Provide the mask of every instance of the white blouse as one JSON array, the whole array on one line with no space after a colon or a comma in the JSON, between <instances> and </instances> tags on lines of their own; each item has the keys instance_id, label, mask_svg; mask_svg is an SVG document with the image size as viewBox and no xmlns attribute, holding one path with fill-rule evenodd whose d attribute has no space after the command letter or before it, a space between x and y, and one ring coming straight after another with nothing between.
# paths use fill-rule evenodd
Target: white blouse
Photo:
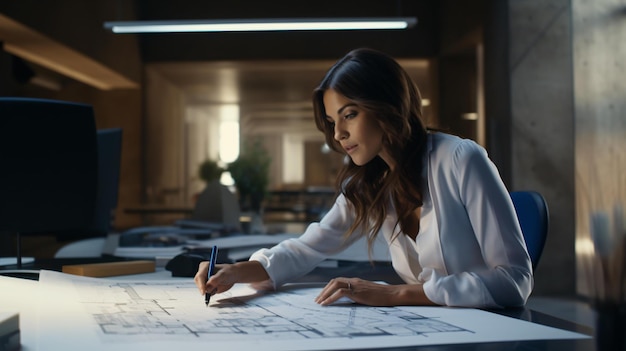
<instances>
[{"instance_id":1,"label":"white blouse","mask_svg":"<svg viewBox=\"0 0 626 351\"><path fill-rule=\"evenodd\" d=\"M407 284L422 284L426 296L435 303L442 305L472 307L503 307L524 305L533 288L533 277L531 263L510 196L495 166L489 159L485 150L473 141L442 133L433 133L428 136L424 182L426 186L420 222L420 230L414 242L408 235L399 235L392 241L393 234L401 230L395 224L398 218L391 207L379 233L388 242L393 268ZM331 209L318 224L313 222L299 238L287 240L269 249L260 249L249 258L261 262L275 287L307 273L327 257L341 251L358 239L357 234L345 241L343 236L355 218L344 196L340 195Z\"/></svg>"}]
</instances>

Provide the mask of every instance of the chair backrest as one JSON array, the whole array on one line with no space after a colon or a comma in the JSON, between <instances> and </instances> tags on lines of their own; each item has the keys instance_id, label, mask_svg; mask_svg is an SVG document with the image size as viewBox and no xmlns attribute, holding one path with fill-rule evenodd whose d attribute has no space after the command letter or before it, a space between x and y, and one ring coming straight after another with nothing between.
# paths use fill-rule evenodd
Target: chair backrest
<instances>
[{"instance_id":1,"label":"chair backrest","mask_svg":"<svg viewBox=\"0 0 626 351\"><path fill-rule=\"evenodd\" d=\"M190 218L191 220L215 223L220 223L229 228L240 228L240 211L238 199L226 186L220 184L218 179L207 184L205 188L199 195L195 206Z\"/></svg>"},{"instance_id":2,"label":"chair backrest","mask_svg":"<svg viewBox=\"0 0 626 351\"><path fill-rule=\"evenodd\" d=\"M549 221L549 215L547 203L544 198L540 193L533 191L515 191L510 193L527 247L532 263L533 269L535 269L541 256L545 243L548 231Z\"/></svg>"}]
</instances>

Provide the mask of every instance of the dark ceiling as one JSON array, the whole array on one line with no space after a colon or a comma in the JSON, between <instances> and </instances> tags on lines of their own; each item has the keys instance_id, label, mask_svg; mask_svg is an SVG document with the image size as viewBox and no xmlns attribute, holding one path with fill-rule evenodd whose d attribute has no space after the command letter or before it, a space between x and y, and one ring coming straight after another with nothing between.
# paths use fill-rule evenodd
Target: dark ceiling
<instances>
[{"instance_id":1,"label":"dark ceiling","mask_svg":"<svg viewBox=\"0 0 626 351\"><path fill-rule=\"evenodd\" d=\"M184 95L186 104L192 106L239 104L242 115L248 119L270 121L271 117L290 121L311 117L311 93L332 63L349 51L358 47L368 47L378 49L404 61L405 66L420 85L426 98L432 98L434 86L430 86L428 59L436 59L439 53L442 4L436 0L406 0L402 1L372 0L349 1L343 0L296 1L276 0L267 1L151 0L104 0L87 2L68 0L62 3L22 0L18 2L0 2L0 11L54 40L62 43L89 57L93 57L106 64L114 71L126 74L137 82L143 81L135 72L148 72L163 77ZM358 31L223 33L167 34L113 34L103 29L104 22L138 20L289 18L318 18L323 17L417 17L417 25L407 30L380 30ZM141 66L139 70L128 64L136 53L140 55ZM135 45L126 45L130 42L139 44L139 52L134 52ZM145 84L144 89L151 90L151 86ZM308 119L305 125L313 126ZM78 67L73 62L69 67Z\"/></svg>"},{"instance_id":2,"label":"dark ceiling","mask_svg":"<svg viewBox=\"0 0 626 351\"><path fill-rule=\"evenodd\" d=\"M219 1L185 0L175 1L153 0L135 0L135 17L140 20L172 20L276 18L367 17L417 17L417 26L407 30L227 33L163 34L138 34L143 62L153 71L165 77L185 94L187 103L193 105L239 104L243 118L254 120L257 127L271 122L274 127L281 125L267 116L292 123L303 117L306 121L290 127L302 129L311 126L311 92L331 64L350 50L359 47L369 47L383 51L399 59L406 58L405 66L420 83L427 81L428 64L422 59L437 57L439 38L438 32L440 3L434 0L394 1L371 0L353 1L337 0L297 1L276 0L270 1ZM120 14L116 20L122 21L132 19Z\"/></svg>"},{"instance_id":3,"label":"dark ceiling","mask_svg":"<svg viewBox=\"0 0 626 351\"><path fill-rule=\"evenodd\" d=\"M415 17L419 20L416 26L407 30L381 30L359 31L224 33L166 34L145 34L140 36L143 62L226 60L336 59L354 47L372 47L386 52L396 57L424 58L437 56L439 2L432 0L410 1L391 1L373 0L353 1L337 0L297 1L276 0L272 1L244 1L240 0L222 1L183 0L176 1L153 0L136 0L136 17L141 20L211 19L276 18L356 17ZM118 20L130 20L120 13Z\"/></svg>"}]
</instances>

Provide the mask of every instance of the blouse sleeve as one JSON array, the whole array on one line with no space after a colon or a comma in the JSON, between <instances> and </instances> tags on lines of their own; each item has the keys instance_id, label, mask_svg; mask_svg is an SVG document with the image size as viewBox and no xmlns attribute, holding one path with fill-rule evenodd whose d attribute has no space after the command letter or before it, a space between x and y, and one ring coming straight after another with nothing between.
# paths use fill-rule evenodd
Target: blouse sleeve
<instances>
[{"instance_id":1,"label":"blouse sleeve","mask_svg":"<svg viewBox=\"0 0 626 351\"><path fill-rule=\"evenodd\" d=\"M355 235L348 239L344 239L344 233L348 230L353 219L352 213L349 209L345 197L340 194L330 210L319 223L311 223L300 237L286 240L271 248L258 250L250 256L250 260L258 261L266 270L275 289L289 280L299 277L311 271L318 264L326 258L343 250L353 243L356 239Z\"/></svg>"},{"instance_id":2,"label":"blouse sleeve","mask_svg":"<svg viewBox=\"0 0 626 351\"><path fill-rule=\"evenodd\" d=\"M445 274L438 272L431 272L431 277L424 285L425 294L433 301L444 305L478 307L503 307L524 305L532 290L533 284L532 267L518 220L509 194L494 164L488 159L486 151L476 143L466 140L459 144L454 152L449 183L450 191L456 194L462 203L475 240L470 237L459 238L464 233L454 233L461 244L476 248L475 258L470 268L457 265Z\"/></svg>"}]
</instances>

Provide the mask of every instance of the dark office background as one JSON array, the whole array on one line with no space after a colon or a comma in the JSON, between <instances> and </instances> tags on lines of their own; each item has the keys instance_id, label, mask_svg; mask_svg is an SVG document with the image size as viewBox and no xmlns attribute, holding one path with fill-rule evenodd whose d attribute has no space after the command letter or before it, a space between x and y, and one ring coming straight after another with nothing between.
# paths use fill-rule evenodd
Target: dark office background
<instances>
[{"instance_id":1,"label":"dark office background","mask_svg":"<svg viewBox=\"0 0 626 351\"><path fill-rule=\"evenodd\" d=\"M187 180L180 171L185 146L176 128L157 128L176 121L159 121L165 114L182 115L184 100L172 77L154 76L155 69L166 63L195 62L331 62L354 47L367 46L383 50L399 59L428 61L426 88L431 102L429 113L434 125L480 141L487 149L510 190L535 190L543 193L550 207L550 232L542 260L537 268L535 294L567 296L584 295L587 290L584 262L588 257L588 215L593 209L609 206L616 199L625 199L624 157L617 152L624 149L625 83L617 78L624 76L623 32L617 24L625 21L624 2L571 0L521 1L510 0L346 1L289 2L205 1L47 1L24 0L0 2L0 95L42 97L93 104L98 128L121 127L124 131L121 183L116 227L122 229L142 224L138 217L124 213L123 207L145 201L154 188L185 188ZM238 33L173 35L115 35L103 29L104 21L146 19L239 18L274 17L357 17L362 16L417 16L419 25L403 32L382 31L345 33ZM56 46L27 46L9 19L76 53L66 62ZM96 62L106 74L83 77L83 68ZM462 118L469 112L478 114L480 123ZM42 237L37 247L53 245ZM44 57L33 57L28 52L38 52ZM11 251L3 244L3 254Z\"/></svg>"}]
</instances>

